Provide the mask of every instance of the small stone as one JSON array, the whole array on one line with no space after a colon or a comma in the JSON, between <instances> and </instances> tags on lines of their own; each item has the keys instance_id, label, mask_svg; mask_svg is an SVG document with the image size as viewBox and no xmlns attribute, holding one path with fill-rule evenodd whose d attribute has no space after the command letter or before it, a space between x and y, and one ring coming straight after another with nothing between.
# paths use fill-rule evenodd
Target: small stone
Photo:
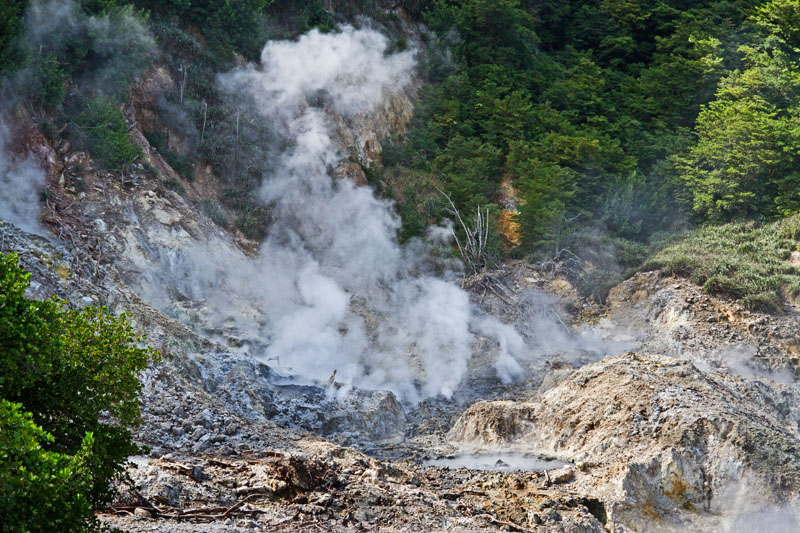
<instances>
[{"instance_id":1,"label":"small stone","mask_svg":"<svg viewBox=\"0 0 800 533\"><path fill-rule=\"evenodd\" d=\"M284 492L288 489L288 485L285 481L274 479L267 482L267 486L272 492L276 494L280 494Z\"/></svg>"},{"instance_id":2,"label":"small stone","mask_svg":"<svg viewBox=\"0 0 800 533\"><path fill-rule=\"evenodd\" d=\"M566 467L549 474L550 478L553 483L568 483L574 479L574 473L572 469L568 467Z\"/></svg>"},{"instance_id":3,"label":"small stone","mask_svg":"<svg viewBox=\"0 0 800 533\"><path fill-rule=\"evenodd\" d=\"M196 481L204 480L206 476L205 476L203 468L200 466L193 466L191 470L190 477Z\"/></svg>"},{"instance_id":4,"label":"small stone","mask_svg":"<svg viewBox=\"0 0 800 533\"><path fill-rule=\"evenodd\" d=\"M310 504L298 504L297 509L302 513L312 515L317 515L322 514L325 510L324 508L318 505Z\"/></svg>"},{"instance_id":5,"label":"small stone","mask_svg":"<svg viewBox=\"0 0 800 533\"><path fill-rule=\"evenodd\" d=\"M356 521L361 522L371 522L374 517L373 514L363 510L359 510L353 513L353 517Z\"/></svg>"},{"instance_id":6,"label":"small stone","mask_svg":"<svg viewBox=\"0 0 800 533\"><path fill-rule=\"evenodd\" d=\"M222 445L218 450L218 454L225 456L229 456L234 454L234 451L230 446L226 445Z\"/></svg>"},{"instance_id":7,"label":"small stone","mask_svg":"<svg viewBox=\"0 0 800 533\"><path fill-rule=\"evenodd\" d=\"M139 507L137 507L134 511L134 516L138 518L151 518L151 513L146 509Z\"/></svg>"},{"instance_id":8,"label":"small stone","mask_svg":"<svg viewBox=\"0 0 800 533\"><path fill-rule=\"evenodd\" d=\"M332 496L328 493L323 493L313 502L317 504L317 505L326 506L332 501Z\"/></svg>"},{"instance_id":9,"label":"small stone","mask_svg":"<svg viewBox=\"0 0 800 533\"><path fill-rule=\"evenodd\" d=\"M366 481L374 483L378 481L381 478L379 470L372 468L366 469L363 473L361 477L363 481Z\"/></svg>"}]
</instances>

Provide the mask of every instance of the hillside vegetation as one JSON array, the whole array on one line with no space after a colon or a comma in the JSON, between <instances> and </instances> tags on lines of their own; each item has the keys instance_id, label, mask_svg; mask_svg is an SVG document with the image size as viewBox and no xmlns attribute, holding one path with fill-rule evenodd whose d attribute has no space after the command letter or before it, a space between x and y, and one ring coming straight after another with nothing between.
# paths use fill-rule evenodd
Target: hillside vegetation
<instances>
[{"instance_id":1,"label":"hillside vegetation","mask_svg":"<svg viewBox=\"0 0 800 533\"><path fill-rule=\"evenodd\" d=\"M600 297L629 268L636 268L673 236L706 224L765 224L800 212L800 2L791 0L707 0L702 2L619 0L564 1L522 0L407 0L394 4L401 12L375 1L289 2L266 0L94 0L55 2L70 12L69 25L49 33L36 2L17 0L3 4L0 61L8 101L25 100L39 119L40 129L53 140L65 139L92 152L97 162L124 177L132 165L144 164L142 153L128 138L122 111L132 82L152 64L166 65L177 85L159 104L159 123L146 125L143 133L181 177L163 185L180 193L207 164L219 179L217 200L202 200L196 205L220 224L259 241L271 223L270 209L255 194L272 163L267 149L276 136L269 126L220 91L214 76L244 60L256 60L266 40L292 38L312 28L330 32L339 23L374 24L391 37L391 51L419 44L420 75L425 82L411 127L403 136L384 139L382 163L364 168L368 179L379 193L394 200L404 223L398 238L408 241L449 216L446 191L468 224L480 205L490 210L490 253L495 257L525 257L533 261L556 260L584 293ZM410 43L402 17L427 25L419 43ZM696 233L682 247L705 246ZM734 297L754 296L749 291L727 290ZM663 264L666 250L647 264Z\"/></svg>"},{"instance_id":2,"label":"hillside vegetation","mask_svg":"<svg viewBox=\"0 0 800 533\"><path fill-rule=\"evenodd\" d=\"M748 222L732 223L720 226L710 226L695 230L679 238L653 255L641 268L646 269L661 269L664 273L688 277L709 293L726 295L741 300L747 308L770 312L778 311L786 298L796 298L800 293L800 256L798 242L800 235L800 216L796 215L783 220L764 225Z\"/></svg>"},{"instance_id":3,"label":"hillside vegetation","mask_svg":"<svg viewBox=\"0 0 800 533\"><path fill-rule=\"evenodd\" d=\"M640 262L651 244L663 241L664 234L696 225L775 220L800 210L800 177L798 169L800 3L787 0L762 1L646 2L623 0L569 2L465 0L435 3L424 17L453 54L451 62L434 62L427 73L431 83L425 88L413 128L404 138L388 140L390 159L384 158L392 179L401 181L406 173L425 172L436 178L464 213L473 213L477 205L493 205L496 212L508 206L500 185L509 179L517 191L522 245L509 251L537 258L567 250L604 270L584 285L587 292L602 292L621 270ZM427 197L417 194L403 200L416 203L416 210L403 209L431 224L442 214L425 201L436 197L434 191ZM771 277L779 267L763 264L750 275ZM683 249L708 244L695 234ZM730 290L731 295L755 297L750 291ZM760 295L775 283L761 279ZM426 226L408 215L405 220L418 228ZM772 261L772 256L754 256L751 261ZM723 246L702 253L723 253ZM768 246L777 249L785 245L776 241Z\"/></svg>"}]
</instances>

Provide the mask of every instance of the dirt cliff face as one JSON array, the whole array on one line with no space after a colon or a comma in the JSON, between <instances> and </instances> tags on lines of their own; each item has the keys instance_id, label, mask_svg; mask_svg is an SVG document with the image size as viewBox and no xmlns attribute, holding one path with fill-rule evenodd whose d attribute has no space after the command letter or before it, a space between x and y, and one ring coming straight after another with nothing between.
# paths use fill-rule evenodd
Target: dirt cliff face
<instances>
[{"instance_id":1,"label":"dirt cliff face","mask_svg":"<svg viewBox=\"0 0 800 533\"><path fill-rule=\"evenodd\" d=\"M797 391L768 380L748 380L726 374L704 374L687 360L629 353L584 366L531 402L479 402L468 408L447 435L451 440L484 448L500 446L550 455L573 464L569 484L572 489L605 501L611 522L641 532L656 524L664 529L680 530L691 517L729 513L730 493L747 479L751 490L760 487L760 495L776 503L793 499L800 487L800 470Z\"/></svg>"},{"instance_id":2,"label":"dirt cliff face","mask_svg":"<svg viewBox=\"0 0 800 533\"><path fill-rule=\"evenodd\" d=\"M769 315L744 309L737 303L706 295L698 287L683 279L660 276L658 272L640 273L609 291L607 307L597 327L598 331L606 330L612 335L628 335L649 352L691 359L703 369L722 369L747 377L758 375L767 376L780 381L793 382L798 364L798 347L800 343L800 331L797 327L798 309L791 304L781 315Z\"/></svg>"}]
</instances>

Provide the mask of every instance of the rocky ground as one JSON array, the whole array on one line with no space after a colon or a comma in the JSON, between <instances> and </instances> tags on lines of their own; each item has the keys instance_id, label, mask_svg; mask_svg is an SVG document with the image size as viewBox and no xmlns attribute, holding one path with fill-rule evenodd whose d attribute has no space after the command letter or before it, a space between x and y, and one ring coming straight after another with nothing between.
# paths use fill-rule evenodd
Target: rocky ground
<instances>
[{"instance_id":1,"label":"rocky ground","mask_svg":"<svg viewBox=\"0 0 800 533\"><path fill-rule=\"evenodd\" d=\"M784 381L791 379L793 310L778 318L743 312L723 314L736 305L705 296L686 282L649 273L630 280L611 292L607 308L585 305L568 295L548 311L562 317L546 325L566 335L551 357L528 362L539 371L525 382L505 386L491 385L479 370L453 400L432 399L416 406L402 405L386 396L376 402L355 401L345 408L350 414L325 430L300 416L293 420L267 411L261 421L243 415L236 402L213 391L233 388L177 379L172 371L148 374L142 441L154 446L154 456L137 459L134 474L140 488L102 519L108 525L131 531L283 530L288 531L743 531L794 531L797 525L793 509L799 492L800 396L797 387L772 380L778 368ZM483 301L488 308L503 306L506 319L527 320L529 310L514 307L528 290L564 291L564 282L543 279L525 265L510 266L502 280L510 302ZM461 454L513 453L562 461L567 466L530 464L528 471L478 470L459 466ZM784 362L770 367L762 357L727 360L718 347L752 345L777 355L767 360ZM227 383L245 383L256 370L239 361L227 373ZM602 342L605 346L638 345L640 351L594 360ZM310 398L325 398L324 388L308 387L294 398ZM426 459L453 457L453 467L428 466ZM668 342L672 355L645 355ZM580 355L568 357L568 338ZM392 421L369 432L375 420ZM622 317L627 320L616 329L609 325ZM278 391L273 402L283 402Z\"/></svg>"}]
</instances>

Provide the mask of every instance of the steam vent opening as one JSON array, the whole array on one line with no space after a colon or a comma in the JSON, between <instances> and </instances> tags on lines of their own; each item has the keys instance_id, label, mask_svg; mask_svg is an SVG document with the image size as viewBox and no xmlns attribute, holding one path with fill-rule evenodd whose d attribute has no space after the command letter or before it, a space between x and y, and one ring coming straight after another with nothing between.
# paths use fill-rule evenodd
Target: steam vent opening
<instances>
[{"instance_id":1,"label":"steam vent opening","mask_svg":"<svg viewBox=\"0 0 800 533\"><path fill-rule=\"evenodd\" d=\"M286 1L17 0L0 2L0 527L4 531L319 532L396 532L745 533L800 531L800 63L800 0L614 1L610 0Z\"/></svg>"},{"instance_id":2,"label":"steam vent opening","mask_svg":"<svg viewBox=\"0 0 800 533\"><path fill-rule=\"evenodd\" d=\"M519 453L483 453L479 454L462 454L423 461L423 466L456 469L462 469L488 471L529 471L542 472L546 470L559 469L569 464L561 461L544 459L534 455Z\"/></svg>"}]
</instances>

